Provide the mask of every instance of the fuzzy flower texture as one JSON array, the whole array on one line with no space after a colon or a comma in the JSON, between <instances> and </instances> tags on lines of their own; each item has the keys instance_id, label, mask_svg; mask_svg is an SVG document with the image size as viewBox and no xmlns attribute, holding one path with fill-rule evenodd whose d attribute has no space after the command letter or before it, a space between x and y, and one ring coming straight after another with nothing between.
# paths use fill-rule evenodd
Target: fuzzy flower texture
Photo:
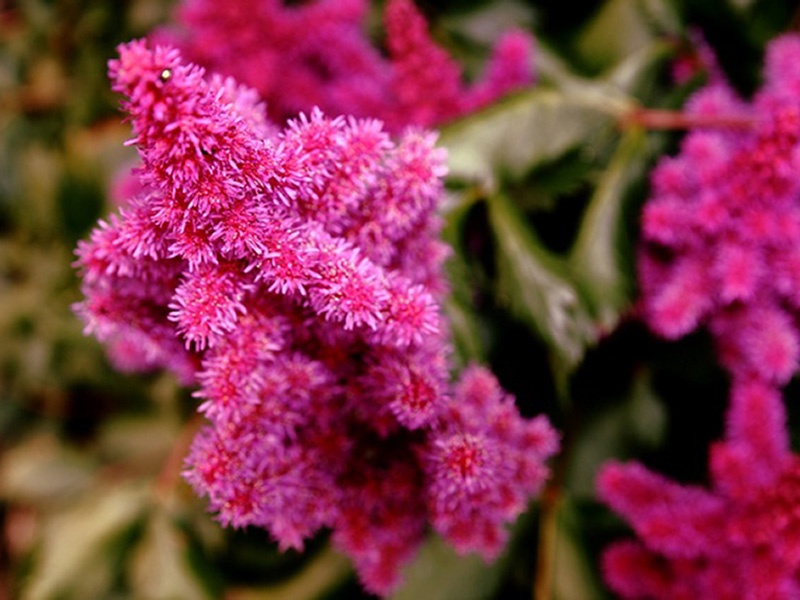
<instances>
[{"instance_id":1,"label":"fuzzy flower texture","mask_svg":"<svg viewBox=\"0 0 800 600\"><path fill-rule=\"evenodd\" d=\"M438 240L441 224L436 212L443 196L444 155L431 133L410 129L394 141L376 120L326 117L319 110L290 122L285 131L275 132L254 92L183 61L177 50L136 41L120 47L120 57L109 64L114 89L123 94L143 165L138 169L143 191L97 228L78 250L85 299L76 307L90 331L107 345L113 362L127 370L167 368L196 389L208 424L196 437L187 460L186 478L225 525L264 527L283 548L298 548L321 528L331 529L333 543L351 557L366 589L385 595L399 583L400 568L412 558L430 525L460 551L495 557L505 544L506 524L522 512L548 475L543 462L557 450L557 435L544 417L524 420L490 373L474 365L453 385L449 377L451 346L439 306L446 289L441 265L449 250Z\"/></svg>"},{"instance_id":2,"label":"fuzzy flower texture","mask_svg":"<svg viewBox=\"0 0 800 600\"><path fill-rule=\"evenodd\" d=\"M381 119L389 131L396 133L409 123L429 128L473 111L514 90L533 82L533 40L529 33L516 29L509 30L496 42L488 65L479 81L470 86L464 84L460 66L432 39L426 21L412 0L387 0L384 13L385 53L367 36L366 19L371 5L370 0L319 0L292 4L279 0L232 0L222 3L212 0L183 0L178 6L175 25L157 32L154 39L177 46L188 59L214 72L225 74L255 89L266 103L271 118L278 123L317 106L328 114L343 114Z\"/></svg>"},{"instance_id":3,"label":"fuzzy flower texture","mask_svg":"<svg viewBox=\"0 0 800 600\"><path fill-rule=\"evenodd\" d=\"M800 358L800 330L796 321L800 315L800 99L800 38L790 35L773 41L768 48L764 85L751 103L742 102L719 76L691 99L685 110L689 117L711 125L696 127L684 138L680 155L661 160L652 176L652 195L644 209L642 224L643 246L639 264L645 318L650 327L668 339L676 339L702 326L709 327L722 362L734 378L754 377L783 386L796 372Z\"/></svg>"},{"instance_id":4,"label":"fuzzy flower texture","mask_svg":"<svg viewBox=\"0 0 800 600\"><path fill-rule=\"evenodd\" d=\"M652 177L653 193L643 212L640 276L644 317L653 330L667 338L676 339L703 325L709 329L732 382L724 440L711 447L709 488L680 485L635 463L606 465L597 481L600 497L630 523L640 540L614 543L603 556L604 578L622 598L678 600L700 598L762 600L800 598L800 457L791 452L781 389L797 371L800 343L800 36L788 35L773 40L767 48L764 83L750 104L736 97L717 71L708 85L690 100L686 113L699 124L684 139L679 156L661 160Z\"/></svg>"}]
</instances>

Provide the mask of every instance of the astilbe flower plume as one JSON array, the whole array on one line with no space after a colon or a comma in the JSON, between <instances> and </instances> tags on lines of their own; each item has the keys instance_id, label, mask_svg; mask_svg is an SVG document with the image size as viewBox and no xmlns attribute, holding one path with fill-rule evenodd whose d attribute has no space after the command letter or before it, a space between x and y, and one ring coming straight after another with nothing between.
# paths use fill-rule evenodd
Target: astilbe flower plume
<instances>
[{"instance_id":1,"label":"astilbe flower plume","mask_svg":"<svg viewBox=\"0 0 800 600\"><path fill-rule=\"evenodd\" d=\"M384 594L398 584L400 569L413 556L430 524L460 550L496 556L505 538L505 525L519 514L547 477L544 461L557 450L556 435L544 418L525 422L489 372L473 366L454 392L450 380L450 340L439 307L446 290L441 268L448 251L439 238L445 155L431 133L411 129L394 141L375 120L324 116L319 110L300 117L276 134L250 90L183 62L177 50L136 41L120 47L120 57L109 64L114 89L123 94L141 159L139 192L77 248L85 298L77 307L88 331L107 344L114 363L131 371L165 367L193 386L208 424L196 437L187 459L185 476L224 525L265 527L282 548L298 548L321 528L330 528L333 542L351 557L366 588Z\"/></svg>"},{"instance_id":2,"label":"astilbe flower plume","mask_svg":"<svg viewBox=\"0 0 800 600\"><path fill-rule=\"evenodd\" d=\"M790 452L782 397L778 390L760 381L740 381L733 389L725 439L712 447L710 458L711 488L678 484L635 463L606 465L600 474L598 486L600 497L631 524L640 540L615 542L605 552L602 562L605 580L621 598L678 600L701 598L758 600L800 597L800 457Z\"/></svg>"},{"instance_id":3,"label":"astilbe flower plume","mask_svg":"<svg viewBox=\"0 0 800 600\"><path fill-rule=\"evenodd\" d=\"M798 321L800 302L800 95L800 36L788 35L772 41L767 48L764 84L750 103L736 97L719 72L712 73L711 83L688 102L687 117L699 124L684 138L678 157L662 159L652 175L652 196L644 208L639 269L644 317L653 330L671 340L705 325L710 330L721 361L731 374L731 395L727 411L724 440L711 447L709 488L678 484L635 463L605 465L598 480L599 497L628 521L640 539L614 543L602 557L605 580L622 598L663 599L701 598L736 599L798 598L800 589L800 457L791 452L781 389L797 371L800 348Z\"/></svg>"},{"instance_id":4,"label":"astilbe flower plume","mask_svg":"<svg viewBox=\"0 0 800 600\"><path fill-rule=\"evenodd\" d=\"M176 13L177 26L159 31L155 38L177 44L189 59L215 72L226 74L257 90L267 104L271 116L277 123L317 106L327 113L379 118L390 131L398 132L407 125L435 126L473 111L533 81L533 37L520 30L510 30L497 42L483 77L471 87L464 83L461 67L432 39L425 19L411 0L388 0L384 18L388 58L367 34L366 21L370 0L317 0L289 6L281 0L233 1L222 4L209 0L183 0Z\"/></svg>"},{"instance_id":5,"label":"astilbe flower plume","mask_svg":"<svg viewBox=\"0 0 800 600\"><path fill-rule=\"evenodd\" d=\"M800 333L797 322L800 305L800 95L800 73L795 64L800 58L800 37L786 35L771 42L767 52L764 84L750 104L738 99L725 83L717 79L690 100L685 112L700 124L684 138L679 156L661 159L652 176L652 196L644 207L639 271L645 320L657 333L674 340L703 325L712 332L722 362L735 377L755 377L785 385L797 368L800 357Z\"/></svg>"}]
</instances>

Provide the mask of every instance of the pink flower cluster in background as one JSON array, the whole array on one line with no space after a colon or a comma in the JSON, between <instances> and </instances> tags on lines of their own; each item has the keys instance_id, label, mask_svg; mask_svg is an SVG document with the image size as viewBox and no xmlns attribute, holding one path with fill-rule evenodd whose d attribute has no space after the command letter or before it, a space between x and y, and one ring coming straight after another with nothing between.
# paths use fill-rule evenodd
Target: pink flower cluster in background
<instances>
[{"instance_id":1,"label":"pink flower cluster in background","mask_svg":"<svg viewBox=\"0 0 800 600\"><path fill-rule=\"evenodd\" d=\"M366 23L370 0L318 0L289 6L281 0L233 1L221 3L210 0L184 0L177 9L176 26L159 32L155 39L177 45L188 59L212 71L228 75L255 89L266 103L271 118L279 123L318 106L326 113L380 118L390 132L398 132L406 125L434 126L475 110L533 81L533 38L520 30L510 30L498 41L482 79L473 86L465 85L460 66L431 38L426 21L411 0L388 0L384 14L386 56L367 34Z\"/></svg>"},{"instance_id":2,"label":"pink flower cluster in background","mask_svg":"<svg viewBox=\"0 0 800 600\"><path fill-rule=\"evenodd\" d=\"M376 120L325 116L317 109L276 132L254 92L183 61L177 50L132 41L109 66L114 89L123 94L142 161L140 193L96 229L78 250L85 300L76 307L88 329L108 346L112 360L127 371L165 367L193 386L209 424L196 437L187 461L186 478L225 525L266 527L283 548L297 547L322 528L331 528L333 542L352 558L364 586L376 593L386 594L397 585L401 567L413 556L430 524L458 549L495 557L506 540L505 525L524 510L548 474L543 462L557 450L557 436L544 417L525 421L489 372L471 366L454 388L450 381L451 342L439 307L446 288L441 266L449 250L439 241L444 155L431 133L413 129L392 140Z\"/></svg>"},{"instance_id":3,"label":"pink flower cluster in background","mask_svg":"<svg viewBox=\"0 0 800 600\"><path fill-rule=\"evenodd\" d=\"M652 176L652 196L644 207L639 268L644 318L654 331L673 340L705 325L712 334L720 360L731 374L732 388L723 442L713 445L710 455L710 489L674 483L636 463L605 465L598 480L599 496L630 523L640 540L614 543L603 556L605 580L620 597L665 599L696 598L800 598L800 458L791 452L781 389L797 371L800 348L800 105L800 37L787 35L771 42L767 50L764 83L750 104L736 97L718 74L687 103L686 112L699 123L683 140L679 156L661 159Z\"/></svg>"},{"instance_id":4,"label":"pink flower cluster in background","mask_svg":"<svg viewBox=\"0 0 800 600\"><path fill-rule=\"evenodd\" d=\"M751 120L749 126L726 126L719 122L707 127L698 126L684 138L679 156L663 158L652 175L652 195L645 206L642 221L642 247L639 270L644 316L651 329L672 340L707 325L716 343L721 361L735 378L756 377L782 386L796 371L800 354L800 331L796 322L800 305L800 130L800 104L797 93L800 88L800 38L789 36L773 41L768 48L764 85L751 103L742 102L723 82L715 82L692 98L685 110L700 121L735 118Z\"/></svg>"},{"instance_id":5,"label":"pink flower cluster in background","mask_svg":"<svg viewBox=\"0 0 800 600\"><path fill-rule=\"evenodd\" d=\"M784 599L800 597L800 458L790 452L781 392L761 382L739 382L733 391L728 418L726 439L712 447L710 458L710 489L678 484L635 463L605 465L598 482L600 498L627 519L640 540L615 542L604 554L602 567L607 584L622 598L674 600L704 598L723 600L756 599Z\"/></svg>"}]
</instances>

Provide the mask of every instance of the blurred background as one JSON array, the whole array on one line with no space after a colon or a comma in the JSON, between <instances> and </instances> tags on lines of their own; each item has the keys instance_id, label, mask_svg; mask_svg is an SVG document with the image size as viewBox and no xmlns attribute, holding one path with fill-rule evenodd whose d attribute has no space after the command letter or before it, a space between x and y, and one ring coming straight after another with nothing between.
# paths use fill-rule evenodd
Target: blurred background
<instances>
[{"instance_id":1,"label":"blurred background","mask_svg":"<svg viewBox=\"0 0 800 600\"><path fill-rule=\"evenodd\" d=\"M604 459L635 457L681 481L704 482L707 444L720 435L728 385L703 333L669 344L656 339L635 319L634 255L638 209L646 197L647 171L661 153L674 151L681 133L622 129L618 105L674 109L704 80L701 70L679 83L673 77L675 62L695 57L690 31L701 31L733 84L746 96L757 86L765 41L799 25L795 3L775 0L608 0L604 2L445 0L417 2L429 19L434 37L474 75L485 61L488 43L511 24L533 31L537 39L537 85L485 111L443 128L442 143L452 154L447 234L456 251L450 266L454 294L449 306L461 360L480 359L490 364L526 416L545 412L563 433L564 453L555 461L553 481L542 500L518 521L509 550L493 566L473 557L458 557L432 537L409 570L397 598L435 599L532 598L546 568L548 597L580 600L607 597L596 563L604 544L626 533L625 526L593 498L593 476ZM323 533L302 553L279 553L265 532L222 530L180 478L183 458L197 425L196 400L168 374L126 375L113 370L96 340L86 337L70 307L80 299L73 249L101 217L115 210L109 191L137 154L123 143L130 135L105 75L116 44L141 36L172 19L173 3L154 0L0 0L0 598L306 599L364 597L345 559L329 548ZM481 177L497 182L505 203L492 202ZM370 25L380 39L381 3L375 3ZM579 300L566 308L552 298L567 290ZM787 392L794 432L798 421L790 399L798 394L793 384ZM544 290L532 300L529 289Z\"/></svg>"}]
</instances>

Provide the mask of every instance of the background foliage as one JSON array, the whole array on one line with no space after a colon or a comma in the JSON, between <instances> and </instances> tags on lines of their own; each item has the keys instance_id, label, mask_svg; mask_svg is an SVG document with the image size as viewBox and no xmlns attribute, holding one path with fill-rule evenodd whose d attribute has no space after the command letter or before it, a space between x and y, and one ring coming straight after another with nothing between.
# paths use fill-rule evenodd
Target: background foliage
<instances>
[{"instance_id":1,"label":"background foliage","mask_svg":"<svg viewBox=\"0 0 800 600\"><path fill-rule=\"evenodd\" d=\"M449 265L453 290L448 308L462 361L487 360L527 416L545 412L563 433L563 452L553 465L554 477L542 499L517 524L511 546L495 565L456 556L433 538L410 569L397 599L544 598L589 599L606 597L596 563L604 544L626 533L625 525L593 499L596 468L606 459L634 457L682 482L704 482L708 442L720 436L727 384L702 333L669 344L655 338L636 320L634 264L638 211L647 194L647 172L659 155L674 150L681 133L646 131L627 118L639 107L676 109L701 80L675 85L669 67L685 49L690 26L701 29L731 81L746 95L756 87L765 41L799 24L795 5L781 0L617 0L579 3L550 0L452 0L419 3L430 19L435 37L474 72L484 60L486 45L510 24L524 25L537 35L537 85L443 129L441 142L451 154L447 235L457 252ZM183 455L197 425L196 402L168 376L128 377L113 371L95 340L84 337L70 307L79 297L72 249L99 217L112 209L106 195L115 172L135 155L121 144L130 135L107 84L105 64L117 43L141 36L170 17L170 5L152 0L7 1L0 4L0 532L0 596L31 598L353 598L361 594L345 559L330 550L323 535L303 553L280 554L263 532L221 530L179 477ZM792 384L787 391L789 411L798 390Z\"/></svg>"}]
</instances>

